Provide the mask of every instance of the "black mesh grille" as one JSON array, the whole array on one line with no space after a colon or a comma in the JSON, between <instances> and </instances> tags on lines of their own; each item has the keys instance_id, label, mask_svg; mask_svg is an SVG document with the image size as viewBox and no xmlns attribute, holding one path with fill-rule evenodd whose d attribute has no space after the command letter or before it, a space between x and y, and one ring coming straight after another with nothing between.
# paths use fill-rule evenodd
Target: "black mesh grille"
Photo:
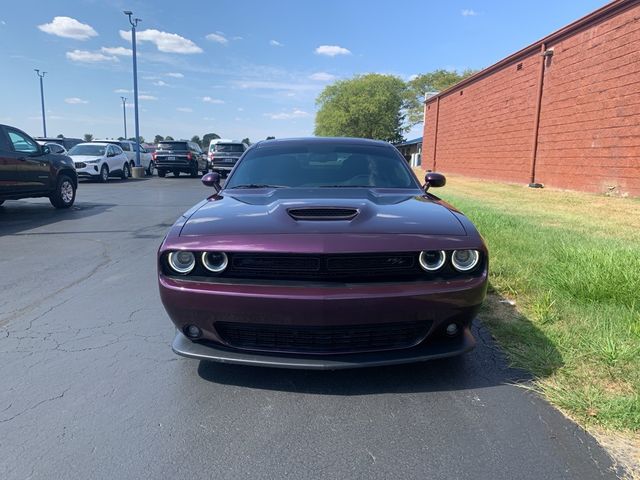
<instances>
[{"instance_id":1,"label":"black mesh grille","mask_svg":"<svg viewBox=\"0 0 640 480\"><path fill-rule=\"evenodd\" d=\"M224 277L296 280L301 279L356 281L362 280L416 277L424 274L417 263L417 253L403 253L345 254L319 255L293 254L250 254L240 253L232 254L230 266L224 273Z\"/></svg>"},{"instance_id":2,"label":"black mesh grille","mask_svg":"<svg viewBox=\"0 0 640 480\"><path fill-rule=\"evenodd\" d=\"M348 208L301 208L289 209L288 212L291 217L297 220L349 220L355 217L358 213L358 209Z\"/></svg>"},{"instance_id":3,"label":"black mesh grille","mask_svg":"<svg viewBox=\"0 0 640 480\"><path fill-rule=\"evenodd\" d=\"M407 348L415 345L425 338L431 325L431 322L403 322L388 324L320 326L299 326L248 324L228 322L216 322L215 327L222 340L232 347L255 350L289 352L326 353L361 352Z\"/></svg>"}]
</instances>

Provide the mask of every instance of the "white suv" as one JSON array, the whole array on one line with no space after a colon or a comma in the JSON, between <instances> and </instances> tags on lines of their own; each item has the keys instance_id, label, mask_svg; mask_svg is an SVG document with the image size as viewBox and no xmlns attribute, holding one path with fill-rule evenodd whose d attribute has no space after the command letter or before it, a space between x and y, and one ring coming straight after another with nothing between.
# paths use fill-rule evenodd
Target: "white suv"
<instances>
[{"instance_id":1,"label":"white suv","mask_svg":"<svg viewBox=\"0 0 640 480\"><path fill-rule=\"evenodd\" d=\"M144 167L147 175L152 175L155 167L151 153L147 152L147 150L134 141L126 140L99 140L96 142L104 143L108 143L120 146L129 160L130 167L129 172L135 166L136 156L136 148L140 146L140 158L141 166Z\"/></svg>"},{"instance_id":2,"label":"white suv","mask_svg":"<svg viewBox=\"0 0 640 480\"><path fill-rule=\"evenodd\" d=\"M68 154L74 162L78 178L89 178L96 179L103 183L108 181L109 177L118 176L125 181L131 174L129 160L119 145L112 144L104 142L90 142L86 143L80 143L69 150Z\"/></svg>"}]
</instances>

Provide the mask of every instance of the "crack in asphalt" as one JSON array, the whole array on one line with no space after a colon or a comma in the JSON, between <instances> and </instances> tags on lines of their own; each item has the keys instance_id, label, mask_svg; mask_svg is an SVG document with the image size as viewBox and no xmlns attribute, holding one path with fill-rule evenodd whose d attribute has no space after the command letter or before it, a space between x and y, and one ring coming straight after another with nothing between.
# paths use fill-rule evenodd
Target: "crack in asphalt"
<instances>
[{"instance_id":1,"label":"crack in asphalt","mask_svg":"<svg viewBox=\"0 0 640 480\"><path fill-rule=\"evenodd\" d=\"M69 391L71 387L69 387L64 390L60 394L53 397L42 400L31 406L23 410L8 418L4 419L0 419L0 423L5 423L9 422L22 415L46 403L54 401L63 398L67 391Z\"/></svg>"}]
</instances>

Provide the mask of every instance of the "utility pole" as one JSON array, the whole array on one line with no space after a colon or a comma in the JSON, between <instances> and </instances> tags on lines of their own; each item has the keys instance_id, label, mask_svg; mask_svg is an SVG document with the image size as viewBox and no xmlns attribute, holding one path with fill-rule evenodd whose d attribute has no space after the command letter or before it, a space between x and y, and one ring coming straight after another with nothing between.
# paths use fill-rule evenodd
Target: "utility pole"
<instances>
[{"instance_id":1,"label":"utility pole","mask_svg":"<svg viewBox=\"0 0 640 480\"><path fill-rule=\"evenodd\" d=\"M124 13L127 17L131 26L132 38L133 67L134 87L134 114L135 136L135 141L138 146L136 149L136 167L141 167L139 141L140 136L139 133L138 96L137 71L137 63L136 40L136 28L141 19L137 18L132 18L133 13L130 11L124 11Z\"/></svg>"},{"instance_id":2,"label":"utility pole","mask_svg":"<svg viewBox=\"0 0 640 480\"><path fill-rule=\"evenodd\" d=\"M45 106L44 101L43 78L47 72L42 72L38 69L34 69L39 78L40 85L41 101L42 118L43 128L43 135L46 139L47 135L46 129Z\"/></svg>"},{"instance_id":3,"label":"utility pole","mask_svg":"<svg viewBox=\"0 0 640 480\"><path fill-rule=\"evenodd\" d=\"M121 96L123 108L123 112L124 132L124 138L127 139L127 131L126 112L126 97L123 97Z\"/></svg>"}]
</instances>

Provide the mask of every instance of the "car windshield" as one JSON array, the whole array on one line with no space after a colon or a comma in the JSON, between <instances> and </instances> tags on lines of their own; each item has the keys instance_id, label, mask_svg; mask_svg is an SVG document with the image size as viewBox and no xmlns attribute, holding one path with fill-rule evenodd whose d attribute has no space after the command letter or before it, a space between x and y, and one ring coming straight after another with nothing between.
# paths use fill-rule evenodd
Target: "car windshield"
<instances>
[{"instance_id":1,"label":"car windshield","mask_svg":"<svg viewBox=\"0 0 640 480\"><path fill-rule=\"evenodd\" d=\"M225 188L257 188L261 186L294 187L336 187L419 188L419 184L402 158L390 147L341 144L309 144L302 146L298 145L256 148L249 151L237 166L235 171L229 179Z\"/></svg>"},{"instance_id":2,"label":"car windshield","mask_svg":"<svg viewBox=\"0 0 640 480\"><path fill-rule=\"evenodd\" d=\"M211 146L211 151L220 152L239 153L243 153L244 149L242 144L234 143L219 143Z\"/></svg>"},{"instance_id":3,"label":"car windshield","mask_svg":"<svg viewBox=\"0 0 640 480\"><path fill-rule=\"evenodd\" d=\"M106 148L104 145L97 145L81 144L75 146L68 151L69 155L80 155L103 156Z\"/></svg>"},{"instance_id":4,"label":"car windshield","mask_svg":"<svg viewBox=\"0 0 640 480\"><path fill-rule=\"evenodd\" d=\"M159 143L157 149L160 150L188 150L187 146L185 142L161 142L163 143Z\"/></svg>"}]
</instances>

